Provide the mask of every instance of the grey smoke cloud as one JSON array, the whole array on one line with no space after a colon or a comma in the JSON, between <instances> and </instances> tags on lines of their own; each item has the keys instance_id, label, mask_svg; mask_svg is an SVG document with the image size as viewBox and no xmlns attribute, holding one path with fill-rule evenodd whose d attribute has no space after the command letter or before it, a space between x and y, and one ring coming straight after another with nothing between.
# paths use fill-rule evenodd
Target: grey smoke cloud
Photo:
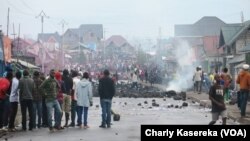
<instances>
[{"instance_id":1,"label":"grey smoke cloud","mask_svg":"<svg viewBox=\"0 0 250 141\"><path fill-rule=\"evenodd\" d=\"M166 90L185 91L190 88L193 87L193 82L192 80L193 76L196 66L193 65L193 59L194 53L191 47L188 43L187 41L180 40L177 45L176 48L175 53L174 53L177 60L178 66L178 67L176 70L176 77L174 80L170 81Z\"/></svg>"}]
</instances>

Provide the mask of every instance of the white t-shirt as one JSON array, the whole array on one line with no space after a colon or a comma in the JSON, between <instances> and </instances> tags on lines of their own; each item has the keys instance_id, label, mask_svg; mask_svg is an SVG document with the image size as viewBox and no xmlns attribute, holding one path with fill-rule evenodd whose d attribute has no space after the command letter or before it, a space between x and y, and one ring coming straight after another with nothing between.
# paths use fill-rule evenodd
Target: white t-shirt
<instances>
[{"instance_id":1,"label":"white t-shirt","mask_svg":"<svg viewBox=\"0 0 250 141\"><path fill-rule=\"evenodd\" d=\"M200 69L198 72L197 70L194 74L194 81L201 81L202 71Z\"/></svg>"},{"instance_id":2,"label":"white t-shirt","mask_svg":"<svg viewBox=\"0 0 250 141\"><path fill-rule=\"evenodd\" d=\"M73 88L72 88L74 91L74 100L77 100L76 95L76 89L77 83L81 80L77 77L74 77L73 80Z\"/></svg>"},{"instance_id":3,"label":"white t-shirt","mask_svg":"<svg viewBox=\"0 0 250 141\"><path fill-rule=\"evenodd\" d=\"M14 79L13 77L11 89L11 93L9 98L10 102L18 102L19 100L19 91L18 87L19 83L19 80L15 77Z\"/></svg>"}]
</instances>

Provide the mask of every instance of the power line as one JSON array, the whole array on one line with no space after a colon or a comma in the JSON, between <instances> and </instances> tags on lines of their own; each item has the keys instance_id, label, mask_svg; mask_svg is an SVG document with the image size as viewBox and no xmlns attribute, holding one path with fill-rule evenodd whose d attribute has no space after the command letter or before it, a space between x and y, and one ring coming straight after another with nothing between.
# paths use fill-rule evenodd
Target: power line
<instances>
[{"instance_id":1,"label":"power line","mask_svg":"<svg viewBox=\"0 0 250 141\"><path fill-rule=\"evenodd\" d=\"M33 14L27 13L18 8L8 0L6 0L11 7L21 13L25 15L31 16L35 16Z\"/></svg>"},{"instance_id":2,"label":"power line","mask_svg":"<svg viewBox=\"0 0 250 141\"><path fill-rule=\"evenodd\" d=\"M41 23L42 27L41 31L41 35L43 35L43 29L44 17L47 18L48 18L50 17L46 15L43 10L42 10L38 16L35 17L37 18L41 17ZM45 57L46 54L45 53L44 47L42 47L42 71L44 74L44 65L46 55Z\"/></svg>"},{"instance_id":3,"label":"power line","mask_svg":"<svg viewBox=\"0 0 250 141\"><path fill-rule=\"evenodd\" d=\"M24 0L21 0L22 4L24 5L33 12L36 12L33 8L28 5Z\"/></svg>"},{"instance_id":4,"label":"power line","mask_svg":"<svg viewBox=\"0 0 250 141\"><path fill-rule=\"evenodd\" d=\"M69 24L64 20L62 20L59 24L63 25L62 26L62 44L61 48L62 52L62 58L63 64L62 62L63 65L63 69L65 66L65 59L64 46L64 25L65 25Z\"/></svg>"}]
</instances>

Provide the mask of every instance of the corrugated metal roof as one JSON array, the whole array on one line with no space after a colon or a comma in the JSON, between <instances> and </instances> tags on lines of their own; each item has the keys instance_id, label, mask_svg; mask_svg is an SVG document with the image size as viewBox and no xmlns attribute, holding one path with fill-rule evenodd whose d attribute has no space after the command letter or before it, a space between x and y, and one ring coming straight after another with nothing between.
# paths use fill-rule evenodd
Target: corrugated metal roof
<instances>
[{"instance_id":1,"label":"corrugated metal roof","mask_svg":"<svg viewBox=\"0 0 250 141\"><path fill-rule=\"evenodd\" d=\"M69 31L71 32L79 38L79 35L81 39L84 35L90 34L90 36L94 36L100 39L104 38L103 37L103 25L101 24L83 24L78 28L69 28L64 34Z\"/></svg>"},{"instance_id":2,"label":"corrugated metal roof","mask_svg":"<svg viewBox=\"0 0 250 141\"><path fill-rule=\"evenodd\" d=\"M54 32L56 33L46 33L40 34L42 33L38 34L38 40L40 40L44 42L46 42L52 37L54 37L57 42L61 42L61 38L59 34L57 33L59 32Z\"/></svg>"},{"instance_id":3,"label":"corrugated metal roof","mask_svg":"<svg viewBox=\"0 0 250 141\"><path fill-rule=\"evenodd\" d=\"M247 21L243 23L243 27L235 34L229 42L228 45L232 45L240 36L241 35L246 32L247 32L250 27L250 20L248 21Z\"/></svg>"},{"instance_id":4,"label":"corrugated metal roof","mask_svg":"<svg viewBox=\"0 0 250 141\"><path fill-rule=\"evenodd\" d=\"M212 36L219 35L220 33L220 29L221 27L226 25L223 21L216 17L207 17L207 16L202 18L194 24L176 25L175 26L175 36Z\"/></svg>"},{"instance_id":5,"label":"corrugated metal roof","mask_svg":"<svg viewBox=\"0 0 250 141\"><path fill-rule=\"evenodd\" d=\"M125 44L129 44L125 38L123 36L119 35L112 35L112 36L108 38L105 42L105 45L108 46L112 43L116 45L114 46L120 47L124 45Z\"/></svg>"},{"instance_id":6,"label":"corrugated metal roof","mask_svg":"<svg viewBox=\"0 0 250 141\"><path fill-rule=\"evenodd\" d=\"M79 29L81 30L81 33L86 34L91 33L95 35L97 37L101 39L103 38L103 25L101 24L82 24Z\"/></svg>"},{"instance_id":7,"label":"corrugated metal roof","mask_svg":"<svg viewBox=\"0 0 250 141\"><path fill-rule=\"evenodd\" d=\"M239 63L245 61L245 54L240 54L242 55L234 56L234 58L233 58L227 62L230 64L235 63Z\"/></svg>"},{"instance_id":8,"label":"corrugated metal roof","mask_svg":"<svg viewBox=\"0 0 250 141\"><path fill-rule=\"evenodd\" d=\"M40 68L25 61L23 61L19 59L20 60L15 59L11 59L12 62L19 62L21 65L31 69L40 69Z\"/></svg>"},{"instance_id":9,"label":"corrugated metal roof","mask_svg":"<svg viewBox=\"0 0 250 141\"><path fill-rule=\"evenodd\" d=\"M235 24L230 26L226 26L222 27L220 35L220 42L219 46L221 47L221 46L225 45L229 46L233 44L240 36L241 35L247 31L250 26L250 21L247 21L242 24Z\"/></svg>"},{"instance_id":10,"label":"corrugated metal roof","mask_svg":"<svg viewBox=\"0 0 250 141\"><path fill-rule=\"evenodd\" d=\"M220 42L219 46L223 46L225 43L227 46L237 32L239 32L242 27L243 26L237 25L239 26L225 26L221 28L221 31Z\"/></svg>"}]
</instances>

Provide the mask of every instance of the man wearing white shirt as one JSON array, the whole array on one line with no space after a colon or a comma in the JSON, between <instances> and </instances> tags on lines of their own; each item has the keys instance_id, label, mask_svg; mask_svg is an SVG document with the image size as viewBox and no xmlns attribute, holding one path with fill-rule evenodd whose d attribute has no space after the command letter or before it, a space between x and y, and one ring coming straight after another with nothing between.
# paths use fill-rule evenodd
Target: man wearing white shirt
<instances>
[{"instance_id":1,"label":"man wearing white shirt","mask_svg":"<svg viewBox=\"0 0 250 141\"><path fill-rule=\"evenodd\" d=\"M18 108L19 94L19 88L18 90L19 81L21 77L21 72L19 71L17 72L16 72L15 76L12 81L11 91L10 98L10 106L11 110L9 122L9 131L14 131L16 130L14 124Z\"/></svg>"},{"instance_id":2,"label":"man wearing white shirt","mask_svg":"<svg viewBox=\"0 0 250 141\"><path fill-rule=\"evenodd\" d=\"M202 77L201 79L202 75L201 67L197 67L193 77L193 80L195 84L195 91L199 92L197 93L200 94L201 92L201 83Z\"/></svg>"},{"instance_id":3,"label":"man wearing white shirt","mask_svg":"<svg viewBox=\"0 0 250 141\"><path fill-rule=\"evenodd\" d=\"M75 119L77 108L77 103L76 92L76 88L77 84L80 80L78 77L78 73L77 71L73 71L72 74L73 83L72 92L71 99L72 97L71 108L71 122L70 126L73 127L75 126Z\"/></svg>"}]
</instances>

